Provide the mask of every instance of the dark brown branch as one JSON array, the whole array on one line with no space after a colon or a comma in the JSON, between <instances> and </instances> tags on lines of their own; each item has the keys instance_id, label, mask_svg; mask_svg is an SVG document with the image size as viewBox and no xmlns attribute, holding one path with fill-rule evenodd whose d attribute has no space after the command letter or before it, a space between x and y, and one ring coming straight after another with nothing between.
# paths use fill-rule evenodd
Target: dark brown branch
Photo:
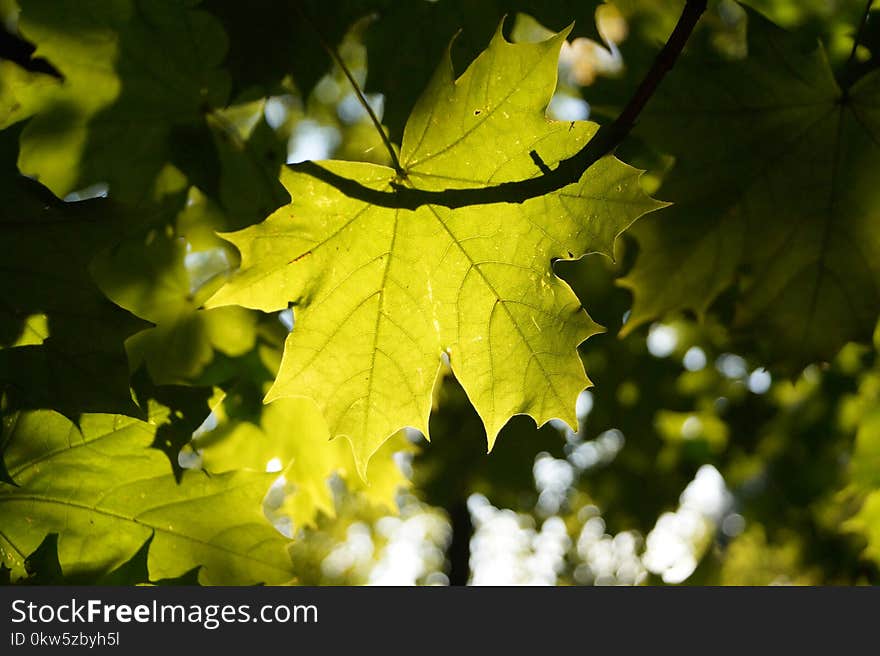
<instances>
[{"instance_id":1,"label":"dark brown branch","mask_svg":"<svg viewBox=\"0 0 880 656\"><path fill-rule=\"evenodd\" d=\"M612 153L631 131L640 113L678 57L707 5L707 0L688 0L672 33L648 72L619 116L611 123L601 127L587 144L573 156L559 162L556 168L532 178L476 188L427 191L412 188L397 182L391 182L393 191L381 191L365 187L356 181L342 177L311 161L293 165L293 169L308 174L333 186L349 197L382 207L414 210L423 205L436 205L450 208L497 203L518 203L554 192L578 181L586 170L604 156Z\"/></svg>"}]
</instances>

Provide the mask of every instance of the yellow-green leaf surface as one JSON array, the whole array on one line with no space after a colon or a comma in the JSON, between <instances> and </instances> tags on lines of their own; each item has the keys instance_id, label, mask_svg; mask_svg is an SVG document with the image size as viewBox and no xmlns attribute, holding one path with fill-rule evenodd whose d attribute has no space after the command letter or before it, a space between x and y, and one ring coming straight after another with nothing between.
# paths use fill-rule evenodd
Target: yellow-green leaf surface
<instances>
[{"instance_id":1,"label":"yellow-green leaf surface","mask_svg":"<svg viewBox=\"0 0 880 656\"><path fill-rule=\"evenodd\" d=\"M844 528L848 530L860 533L864 538L867 544L863 553L864 557L871 559L875 562L880 563L880 490L876 490L867 495L858 513L845 523Z\"/></svg>"},{"instance_id":2,"label":"yellow-green leaf surface","mask_svg":"<svg viewBox=\"0 0 880 656\"><path fill-rule=\"evenodd\" d=\"M281 177L293 200L260 224L227 236L242 252L242 270L210 300L210 306L236 304L271 312L295 305L296 325L287 341L280 371L265 400L307 395L320 405L332 435L350 438L361 473L371 455L390 435L409 425L427 435L432 391L444 351L485 425L490 448L502 426L515 414L530 414L539 424L556 417L575 427L575 398L589 383L575 348L600 329L588 316L569 287L552 273L551 260L598 252L610 254L616 236L641 215L660 206L641 191L637 171L608 156L593 166L576 184L524 203L474 206L454 210L426 205L414 211L379 207L346 196L333 187L301 172L285 171ZM553 122L544 113L555 87L558 54L566 32L538 44L509 44L500 33L457 81L447 56L414 110L405 129L400 158L409 185L424 190L478 187L541 175L529 152L534 150L549 167L580 149L597 128L588 122ZM396 172L380 165L324 161L326 169L374 189L390 191Z\"/></svg>"},{"instance_id":3,"label":"yellow-green leaf surface","mask_svg":"<svg viewBox=\"0 0 880 656\"><path fill-rule=\"evenodd\" d=\"M880 408L874 408L867 413L860 423L856 436L853 453L850 463L850 474L853 485L863 491L880 490Z\"/></svg>"},{"instance_id":4,"label":"yellow-green leaf surface","mask_svg":"<svg viewBox=\"0 0 880 656\"><path fill-rule=\"evenodd\" d=\"M26 71L10 61L0 61L0 129L4 129L9 126L32 115L43 104L43 97L55 91L59 81L48 75Z\"/></svg>"},{"instance_id":5,"label":"yellow-green leaf surface","mask_svg":"<svg viewBox=\"0 0 880 656\"><path fill-rule=\"evenodd\" d=\"M21 0L19 28L23 36L37 45L35 56L47 58L64 75L64 82L50 95L23 134L19 165L22 173L35 176L58 196L98 182L107 182L115 198L140 200L166 161L191 156L187 151L211 139L204 117L210 108L224 106L230 82L220 67L226 50L226 38L219 21L205 12L193 8L194 0Z\"/></svg>"},{"instance_id":6,"label":"yellow-green leaf surface","mask_svg":"<svg viewBox=\"0 0 880 656\"><path fill-rule=\"evenodd\" d=\"M284 500L275 511L290 518L295 529L304 526L314 526L319 511L329 516L335 516L334 498L328 481L333 474L341 475L350 490L361 494L377 505L394 511L396 492L409 484L393 459L395 451L407 451L413 448L402 434L388 440L370 462L367 482L362 481L357 473L349 446L343 440L332 440L323 417L313 402L302 397L275 400L263 408L259 427L249 422L238 422L226 429L218 426L219 438L212 430L194 443L201 457L202 466L209 472L222 472L244 468L258 471L281 470L284 480Z\"/></svg>"},{"instance_id":7,"label":"yellow-green leaf surface","mask_svg":"<svg viewBox=\"0 0 880 656\"><path fill-rule=\"evenodd\" d=\"M270 524L261 512L261 501L273 478L265 473L241 472L210 476L201 471L187 471L178 485L163 453L150 447L162 417L154 412L149 423L115 415L84 414L78 427L51 410L18 413L3 419L2 458L6 476L0 484L0 559L17 575L24 574L24 560L48 533L58 533L58 560L67 576L107 573L129 560L152 535L148 563L151 580L176 577L199 566L201 584L286 583L292 576L286 541Z\"/></svg>"},{"instance_id":8,"label":"yellow-green leaf surface","mask_svg":"<svg viewBox=\"0 0 880 656\"><path fill-rule=\"evenodd\" d=\"M864 497L859 511L844 524L844 529L862 534L867 543L864 555L880 564L880 408L872 406L859 423L852 455L849 463L850 485L849 491L857 495Z\"/></svg>"},{"instance_id":9,"label":"yellow-green leaf surface","mask_svg":"<svg viewBox=\"0 0 880 656\"><path fill-rule=\"evenodd\" d=\"M797 365L832 356L846 341L869 338L880 309L880 190L880 71L871 72L845 91L836 83L823 48L815 44L805 50L797 38L750 11L748 15L748 59L721 63L699 52L683 59L652 100L639 124L642 135L677 159L659 194L676 203L669 211L640 223L633 231L640 247L634 270L622 283L634 291L635 299L629 329L653 317L686 307L702 313L728 286L737 285L735 324L748 329L764 344L771 360Z\"/></svg>"}]
</instances>

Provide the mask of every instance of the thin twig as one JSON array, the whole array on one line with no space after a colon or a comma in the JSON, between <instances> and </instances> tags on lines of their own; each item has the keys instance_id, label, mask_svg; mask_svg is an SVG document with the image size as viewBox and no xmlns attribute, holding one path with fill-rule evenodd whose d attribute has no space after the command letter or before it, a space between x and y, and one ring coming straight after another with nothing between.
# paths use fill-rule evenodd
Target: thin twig
<instances>
[{"instance_id":1,"label":"thin twig","mask_svg":"<svg viewBox=\"0 0 880 656\"><path fill-rule=\"evenodd\" d=\"M301 17L309 26L322 47L345 75L354 91L360 103L364 107L381 138L390 156L393 167L397 174L405 178L406 174L400 163L395 150L373 109L365 97L359 85L333 45L326 41L318 28L303 9L298 2L293 4Z\"/></svg>"},{"instance_id":2,"label":"thin twig","mask_svg":"<svg viewBox=\"0 0 880 656\"><path fill-rule=\"evenodd\" d=\"M846 65L848 68L855 59L858 48L868 21L870 13L874 0L868 0L855 35L853 45Z\"/></svg>"},{"instance_id":3,"label":"thin twig","mask_svg":"<svg viewBox=\"0 0 880 656\"><path fill-rule=\"evenodd\" d=\"M646 75L621 113L612 123L602 126L585 146L573 156L559 162L556 168L536 177L484 187L435 191L424 191L392 182L393 191L387 192L369 188L356 181L338 175L311 161L303 162L292 167L335 187L347 196L378 206L413 210L427 204L452 208L505 202L518 203L551 193L578 181L586 170L604 156L612 153L630 132L642 110L680 54L699 19L706 9L707 0L687 0L676 26Z\"/></svg>"}]
</instances>

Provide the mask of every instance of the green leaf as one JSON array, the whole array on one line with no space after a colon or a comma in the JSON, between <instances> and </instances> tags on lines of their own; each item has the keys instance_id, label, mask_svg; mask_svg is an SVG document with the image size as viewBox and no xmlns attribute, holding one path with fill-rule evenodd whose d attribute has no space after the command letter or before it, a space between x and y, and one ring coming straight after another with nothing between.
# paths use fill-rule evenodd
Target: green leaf
<instances>
[{"instance_id":1,"label":"green leaf","mask_svg":"<svg viewBox=\"0 0 880 656\"><path fill-rule=\"evenodd\" d=\"M63 573L58 558L57 548L58 534L50 533L40 544L34 552L25 558L25 569L28 575L28 582L37 585L61 585L64 581Z\"/></svg>"},{"instance_id":2,"label":"green leaf","mask_svg":"<svg viewBox=\"0 0 880 656\"><path fill-rule=\"evenodd\" d=\"M749 57L741 62L718 62L700 52L683 59L662 86L641 120L640 134L676 157L675 166L657 194L675 202L675 207L658 218L643 222L633 232L641 246L634 270L621 282L636 294L628 330L649 319L686 307L703 314L724 289L736 284L735 327L752 331L772 360L793 366L831 357L846 341L869 339L880 307L880 194L875 173L880 163L880 71L871 73L844 91L837 85L821 46L804 53L797 38L749 11Z\"/></svg>"},{"instance_id":3,"label":"green leaf","mask_svg":"<svg viewBox=\"0 0 880 656\"><path fill-rule=\"evenodd\" d=\"M88 268L97 254L119 239L133 217L106 199L63 204L37 183L9 171L0 182L0 204L10 210L0 215L0 258L5 269L0 281L0 388L7 395L7 408L53 408L72 418L83 412L136 412L129 390L128 366L123 345L124 339L149 325L107 300L92 280ZM16 136L18 130L1 133L4 143Z\"/></svg>"},{"instance_id":4,"label":"green leaf","mask_svg":"<svg viewBox=\"0 0 880 656\"><path fill-rule=\"evenodd\" d=\"M418 453L418 449L408 438L405 431L401 430L386 440L371 458L365 478L358 475L358 467L351 450L346 443L338 440L340 448L345 451L344 466L337 472L345 481L348 491L366 499L374 509L397 514L398 510L397 499L400 492L411 487L411 482L401 470L396 457L402 455Z\"/></svg>"},{"instance_id":5,"label":"green leaf","mask_svg":"<svg viewBox=\"0 0 880 656\"><path fill-rule=\"evenodd\" d=\"M203 7L221 19L229 36L229 49L226 64L232 78L234 95L251 96L255 93L273 93L284 89L284 77L289 76L303 97L307 97L321 77L331 70L332 61L324 45L337 46L348 31L362 30L370 61L366 91L384 94L384 121L396 140L402 133L405 121L451 39L457 34L454 56L456 63L467 64L480 52L502 18L520 12L532 14L550 28L559 30L575 21L574 36L588 36L598 39L593 15L599 0L559 0L549 3L538 0L441 0L437 2L422 0L339 0L329 3L318 0L260 0L244 3L233 0L205 0ZM266 42L274 44L270 51L265 48Z\"/></svg>"},{"instance_id":6,"label":"green leaf","mask_svg":"<svg viewBox=\"0 0 880 656\"><path fill-rule=\"evenodd\" d=\"M597 38L594 16L596 7L601 3L594 0L558 0L554 2L539 0L482 0L476 3L471 0L440 0L435 2L417 1L391 2L379 10L377 19L370 23L365 34L369 65L365 90L385 93L383 121L396 139L402 133L406 120L450 41L454 37L452 56L457 69L462 68L479 54L501 20L518 12L528 13L552 30L561 30L573 24L572 37L584 36Z\"/></svg>"},{"instance_id":7,"label":"green leaf","mask_svg":"<svg viewBox=\"0 0 880 656\"><path fill-rule=\"evenodd\" d=\"M844 529L862 534L867 542L863 555L880 564L880 490L876 490L867 495L858 513L853 517L845 522Z\"/></svg>"},{"instance_id":8,"label":"green leaf","mask_svg":"<svg viewBox=\"0 0 880 656\"><path fill-rule=\"evenodd\" d=\"M43 96L54 91L59 82L56 78L51 76L27 71L9 61L0 61L0 129L4 129L9 126L30 116L39 109L43 102Z\"/></svg>"},{"instance_id":9,"label":"green leaf","mask_svg":"<svg viewBox=\"0 0 880 656\"><path fill-rule=\"evenodd\" d=\"M861 421L856 436L855 444L850 465L850 473L853 485L864 491L880 490L880 410L874 408Z\"/></svg>"},{"instance_id":10,"label":"green leaf","mask_svg":"<svg viewBox=\"0 0 880 656\"><path fill-rule=\"evenodd\" d=\"M265 101L261 100L215 112L210 119L219 160L220 170L218 179L219 189L216 195L226 214L226 230L235 230L255 223L263 219L276 209L290 201L288 194L278 179L278 173L287 157L286 140L279 137L266 122L264 114Z\"/></svg>"},{"instance_id":11,"label":"green leaf","mask_svg":"<svg viewBox=\"0 0 880 656\"><path fill-rule=\"evenodd\" d=\"M35 551L25 558L25 569L28 577L13 581L17 585L91 585L112 586L149 584L160 585L198 585L198 567L176 578L150 581L148 567L149 549L153 539L152 533L131 558L110 572L98 575L86 573L78 577L68 577L62 570L58 557L58 533L49 533ZM5 571L8 576L12 571L0 563L0 575ZM0 580L0 585L14 583L10 580Z\"/></svg>"},{"instance_id":12,"label":"green leaf","mask_svg":"<svg viewBox=\"0 0 880 656\"><path fill-rule=\"evenodd\" d=\"M132 378L132 390L140 408L155 408L150 421L157 426L152 446L165 454L178 481L183 472L179 457L182 448L191 441L193 433L200 427L211 412L211 403L215 396L214 390L210 387L180 386L156 386L145 371L141 368Z\"/></svg>"},{"instance_id":13,"label":"green leaf","mask_svg":"<svg viewBox=\"0 0 880 656\"><path fill-rule=\"evenodd\" d=\"M156 327L139 333L128 340L126 345L133 370L145 363L153 382L162 385L184 383L197 377L212 360L216 349L230 356L242 355L254 347L256 336L256 318L253 313L242 308L231 307L200 311L201 304L221 284L229 263L223 250L192 250L184 239L151 228L146 234L136 235L96 260L92 270L99 285L109 298L134 314L152 322ZM191 255L204 263L203 270L186 266L186 258Z\"/></svg>"},{"instance_id":14,"label":"green leaf","mask_svg":"<svg viewBox=\"0 0 880 656\"><path fill-rule=\"evenodd\" d=\"M315 84L331 67L331 59L321 41L336 47L352 24L389 0L335 0L330 3L319 0L253 0L249 2L234 0L205 0L203 7L222 20L230 41L227 62L236 94L255 90L272 93L282 88L282 79L289 74L301 93L307 97ZM302 12L308 16L309 23L302 19Z\"/></svg>"},{"instance_id":15,"label":"green leaf","mask_svg":"<svg viewBox=\"0 0 880 656\"><path fill-rule=\"evenodd\" d=\"M328 478L340 465L340 455L345 455L340 449L339 441L330 441L322 417L306 399L280 399L265 407L258 427L248 422L239 422L220 440L201 449L202 465L208 472L223 472L240 468L265 472L272 461L277 461L276 472L282 469L287 483L283 501L285 506L278 512L289 517L296 529L302 526L312 526L319 511L331 516L335 513L333 498Z\"/></svg>"},{"instance_id":16,"label":"green leaf","mask_svg":"<svg viewBox=\"0 0 880 656\"><path fill-rule=\"evenodd\" d=\"M3 521L0 537L0 559L16 576L23 573L25 555L31 553L45 534L58 533L58 560L67 578L109 573L133 557L152 534L148 562L150 580L177 577L201 565L200 582L206 584L280 583L291 579L291 564L285 549L287 541L275 531L260 511L260 503L271 481L269 475L251 472L236 472L212 477L201 471L186 472L178 486L163 454L151 448L157 426L122 416L89 414L82 417L79 427L52 411L21 412L4 418L2 445L3 463L15 484L0 483L0 505Z\"/></svg>"},{"instance_id":17,"label":"green leaf","mask_svg":"<svg viewBox=\"0 0 880 656\"><path fill-rule=\"evenodd\" d=\"M326 423L314 403L304 398L277 399L265 406L258 426L248 422L230 422L230 426L223 426L223 416L218 417L218 428L200 437L193 446L200 453L202 466L209 472L222 472L243 468L257 471L282 470L284 479L283 499L275 504L274 514L289 516L295 530L303 526L314 526L319 512L329 516L335 516L334 498L329 483L332 475L337 474L347 482L349 489L361 493L375 504L391 510L396 508L395 497L399 489L407 486L408 482L394 462L394 451L413 450L403 436L389 440L370 463L368 483L358 477L350 448L344 440L331 440ZM214 411L222 415L222 406Z\"/></svg>"},{"instance_id":18,"label":"green leaf","mask_svg":"<svg viewBox=\"0 0 880 656\"><path fill-rule=\"evenodd\" d=\"M207 112L226 103L229 85L228 75L220 68L226 49L226 38L220 23L206 12L192 9L194 0L21 0L20 32L38 46L35 55L47 58L64 74L64 81L24 130L19 166L24 174L35 175L58 196L100 182L108 183L114 197L140 201L167 160L191 155L191 151L211 147L212 141L204 118ZM217 156L209 152L193 160L198 167L208 166Z\"/></svg>"},{"instance_id":19,"label":"green leaf","mask_svg":"<svg viewBox=\"0 0 880 656\"><path fill-rule=\"evenodd\" d=\"M305 174L286 170L281 177L294 201L258 225L227 236L242 253L242 270L208 302L209 308L233 303L269 312L295 305L296 327L287 340L280 372L265 400L304 395L318 402L333 436L344 435L351 440L360 471L385 439L407 425L427 434L432 392L443 352L484 422L490 448L502 426L515 414L530 414L540 425L554 417L576 426L574 407L577 394L589 384L575 348L600 328L589 318L568 286L553 274L550 261L595 252L610 254L615 238L639 216L660 206L640 191L639 172L608 156L593 166L579 181L555 193L522 203L465 207L457 210L425 205L414 211L383 208L344 196L340 191ZM550 122L543 113L555 88L558 53L566 32L538 44L509 44L498 31L484 54L456 81L447 55L406 126L400 158L406 173L405 182L420 189L472 188L541 175L529 152L534 151L549 167L580 149L596 130L595 124ZM321 166L373 189L388 190L397 177L390 168L365 163L327 162Z\"/></svg>"},{"instance_id":20,"label":"green leaf","mask_svg":"<svg viewBox=\"0 0 880 656\"><path fill-rule=\"evenodd\" d=\"M866 414L860 420L849 464L849 484L847 491L855 498L862 501L859 509L843 526L844 530L860 534L868 543L863 554L880 564L880 410L876 406L876 399L871 398ZM865 376L867 392L876 391L876 377Z\"/></svg>"},{"instance_id":21,"label":"green leaf","mask_svg":"<svg viewBox=\"0 0 880 656\"><path fill-rule=\"evenodd\" d=\"M465 501L470 494L477 493L484 494L496 505L514 509L533 506L537 498L533 468L536 455L542 452L563 458L564 435L550 424L538 429L528 417L516 417L505 425L491 455L473 438L482 434L482 423L460 386L449 376L444 376L437 386L437 404L443 411L432 413L430 421L431 443L423 447L413 460L413 474L416 493L429 504L449 509ZM371 483L373 475L374 459L371 463Z\"/></svg>"}]
</instances>

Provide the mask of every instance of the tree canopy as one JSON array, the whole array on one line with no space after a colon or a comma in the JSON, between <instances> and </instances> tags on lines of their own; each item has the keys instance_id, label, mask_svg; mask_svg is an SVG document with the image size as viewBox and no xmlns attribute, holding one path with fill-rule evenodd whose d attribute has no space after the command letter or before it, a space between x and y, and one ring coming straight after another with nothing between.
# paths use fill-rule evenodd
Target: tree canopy
<instances>
[{"instance_id":1,"label":"tree canopy","mask_svg":"<svg viewBox=\"0 0 880 656\"><path fill-rule=\"evenodd\" d=\"M21 584L324 584L349 583L734 584L859 584L880 582L880 11L864 0L534 2L527 0L291 0L241 3L230 0L5 0L0 56L0 581Z\"/></svg>"}]
</instances>

